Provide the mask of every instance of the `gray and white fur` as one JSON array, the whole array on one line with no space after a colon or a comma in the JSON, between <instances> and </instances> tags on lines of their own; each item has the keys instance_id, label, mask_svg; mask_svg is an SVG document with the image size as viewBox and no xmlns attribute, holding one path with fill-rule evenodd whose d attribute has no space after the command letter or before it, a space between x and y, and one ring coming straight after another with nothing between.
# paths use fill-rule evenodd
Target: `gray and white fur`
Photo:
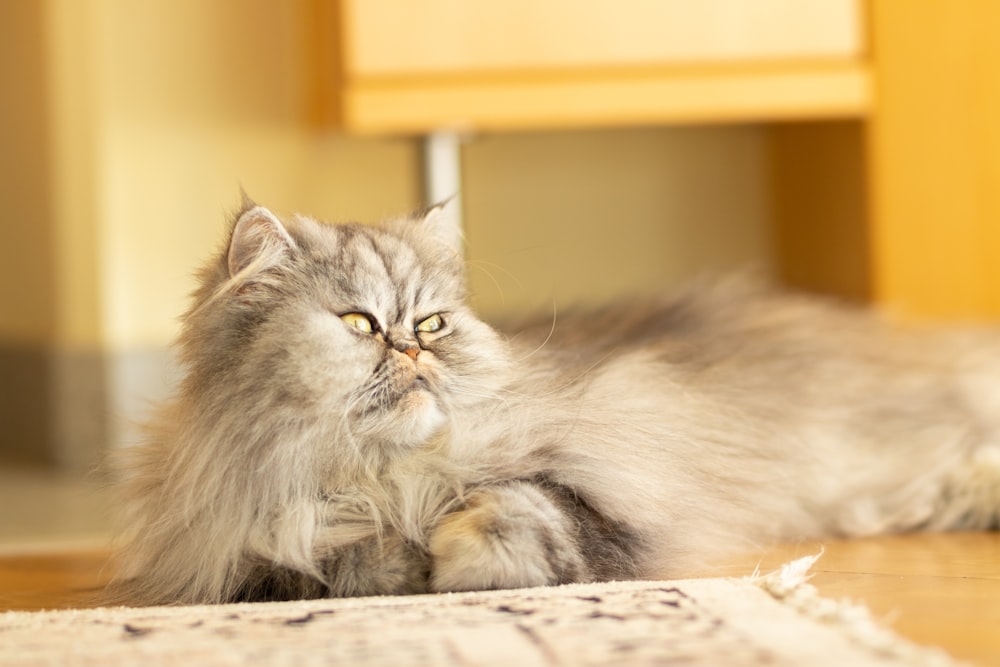
<instances>
[{"instance_id":1,"label":"gray and white fur","mask_svg":"<svg viewBox=\"0 0 1000 667\"><path fill-rule=\"evenodd\" d=\"M868 312L778 291L739 279L700 284L672 296L568 314L503 335L478 319L466 304L462 261L448 243L440 208L377 226L323 224L302 216L283 220L246 199L223 249L203 271L179 341L186 376L173 399L161 408L145 444L127 452L125 533L111 595L130 604L191 603L466 590L679 575L732 549L765 543L903 531L996 528L1000 514L1000 333L916 331L890 327Z\"/></svg>"}]
</instances>

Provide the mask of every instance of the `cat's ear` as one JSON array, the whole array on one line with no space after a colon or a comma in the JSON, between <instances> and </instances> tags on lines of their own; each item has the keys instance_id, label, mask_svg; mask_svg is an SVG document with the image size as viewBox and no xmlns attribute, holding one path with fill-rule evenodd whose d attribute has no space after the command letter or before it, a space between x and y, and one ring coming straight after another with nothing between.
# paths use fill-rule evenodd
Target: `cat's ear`
<instances>
[{"instance_id":1,"label":"cat's ear","mask_svg":"<svg viewBox=\"0 0 1000 667\"><path fill-rule=\"evenodd\" d=\"M256 271L277 264L291 251L296 247L296 243L278 218L266 208L256 205L243 193L243 211L239 216L233 228L228 251L228 265L230 278L252 267L256 267Z\"/></svg>"},{"instance_id":2,"label":"cat's ear","mask_svg":"<svg viewBox=\"0 0 1000 667\"><path fill-rule=\"evenodd\" d=\"M459 199L456 195L418 212L415 217L419 224L432 236L455 252L460 257L463 253L463 246L464 238L461 226L460 205Z\"/></svg>"}]
</instances>

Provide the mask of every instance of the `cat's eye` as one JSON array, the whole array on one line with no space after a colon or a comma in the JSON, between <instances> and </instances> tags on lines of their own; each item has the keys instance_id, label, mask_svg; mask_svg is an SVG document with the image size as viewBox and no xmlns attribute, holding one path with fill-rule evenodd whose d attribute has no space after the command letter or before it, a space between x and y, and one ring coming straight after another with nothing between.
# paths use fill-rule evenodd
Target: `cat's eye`
<instances>
[{"instance_id":1,"label":"cat's eye","mask_svg":"<svg viewBox=\"0 0 1000 667\"><path fill-rule=\"evenodd\" d=\"M370 317L364 314L355 312L351 312L340 316L343 321L350 326L363 333L370 334L374 332L375 327Z\"/></svg>"},{"instance_id":2,"label":"cat's eye","mask_svg":"<svg viewBox=\"0 0 1000 667\"><path fill-rule=\"evenodd\" d=\"M439 314L435 314L418 323L415 327L415 331L421 333L431 333L436 332L443 328L444 324L443 318Z\"/></svg>"}]
</instances>

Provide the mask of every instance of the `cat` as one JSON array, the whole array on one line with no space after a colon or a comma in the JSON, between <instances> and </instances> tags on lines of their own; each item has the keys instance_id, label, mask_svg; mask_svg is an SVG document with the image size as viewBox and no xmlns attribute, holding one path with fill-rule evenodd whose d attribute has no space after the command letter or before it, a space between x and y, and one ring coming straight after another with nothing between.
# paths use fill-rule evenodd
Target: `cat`
<instances>
[{"instance_id":1,"label":"cat","mask_svg":"<svg viewBox=\"0 0 1000 667\"><path fill-rule=\"evenodd\" d=\"M245 197L222 250L203 270L178 343L186 377L149 426L147 442L126 452L125 527L112 596L128 604L195 603L472 590L681 575L732 549L775 542L920 530L996 529L1000 515L1000 334L984 330L948 332L894 328L869 311L777 289L742 277L699 282L672 295L565 313L502 333L477 318L466 303L464 268L443 206L376 225L330 224L299 216L282 219Z\"/></svg>"}]
</instances>

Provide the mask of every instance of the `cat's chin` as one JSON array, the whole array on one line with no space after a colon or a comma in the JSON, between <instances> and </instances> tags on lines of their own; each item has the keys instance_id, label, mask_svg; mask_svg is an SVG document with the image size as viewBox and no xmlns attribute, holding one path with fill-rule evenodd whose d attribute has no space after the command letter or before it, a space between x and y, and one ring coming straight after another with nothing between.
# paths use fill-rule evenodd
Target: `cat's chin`
<instances>
[{"instance_id":1,"label":"cat's chin","mask_svg":"<svg viewBox=\"0 0 1000 667\"><path fill-rule=\"evenodd\" d=\"M426 389L416 387L400 398L391 413L386 415L382 430L390 441L404 447L419 447L432 438L444 425L446 418L439 406L436 398Z\"/></svg>"},{"instance_id":2,"label":"cat's chin","mask_svg":"<svg viewBox=\"0 0 1000 667\"><path fill-rule=\"evenodd\" d=\"M441 410L435 397L427 391L418 389L410 392L401 400L399 408L403 411L404 415L402 421L411 423L404 432L408 432L412 440L411 445L417 445L422 444L432 437L445 424L445 415Z\"/></svg>"}]
</instances>

